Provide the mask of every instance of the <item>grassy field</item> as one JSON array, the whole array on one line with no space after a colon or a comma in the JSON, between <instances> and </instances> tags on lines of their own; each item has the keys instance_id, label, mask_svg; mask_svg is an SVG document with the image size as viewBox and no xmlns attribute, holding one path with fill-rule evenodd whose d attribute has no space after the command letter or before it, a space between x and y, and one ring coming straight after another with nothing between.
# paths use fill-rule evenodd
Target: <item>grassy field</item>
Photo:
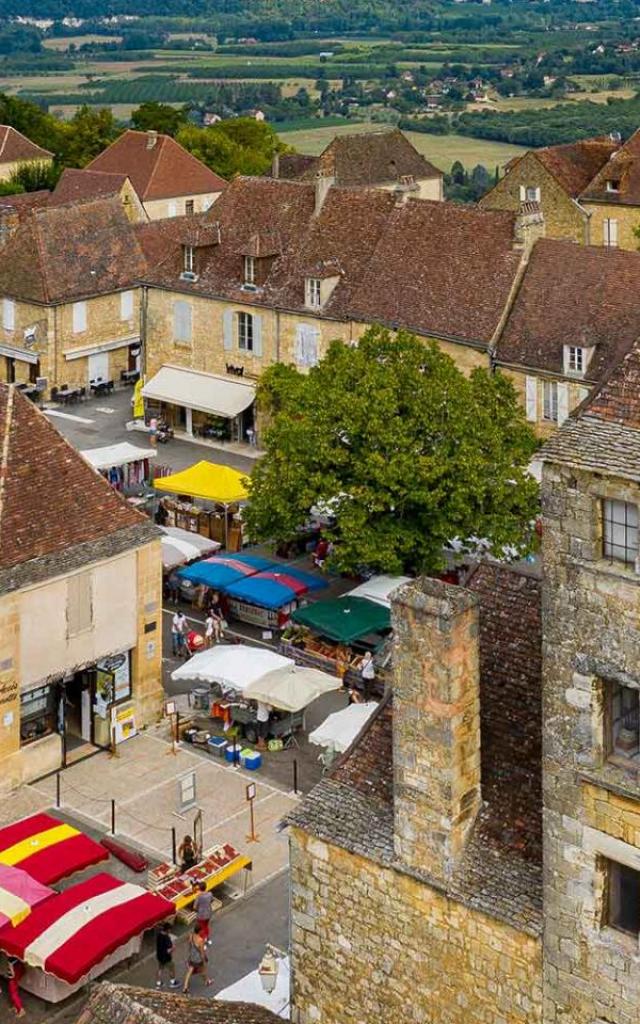
<instances>
[{"instance_id":1,"label":"grassy field","mask_svg":"<svg viewBox=\"0 0 640 1024\"><path fill-rule=\"evenodd\" d=\"M458 160L469 169L480 163L491 169L498 165L502 166L512 158L524 152L522 147L453 135L443 136L412 132L406 132L408 137L419 151L442 170L448 171L453 163ZM299 131L288 131L282 135L283 141L294 147L300 152L315 155L319 154L335 135L369 131L377 126L367 123L354 123L348 125Z\"/></svg>"}]
</instances>

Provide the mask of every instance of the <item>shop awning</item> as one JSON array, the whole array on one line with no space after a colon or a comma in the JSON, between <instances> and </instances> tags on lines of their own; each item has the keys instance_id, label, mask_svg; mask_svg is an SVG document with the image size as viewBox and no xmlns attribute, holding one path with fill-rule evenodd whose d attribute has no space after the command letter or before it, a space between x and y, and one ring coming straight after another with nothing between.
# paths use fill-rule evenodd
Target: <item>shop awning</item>
<instances>
[{"instance_id":1,"label":"shop awning","mask_svg":"<svg viewBox=\"0 0 640 1024\"><path fill-rule=\"evenodd\" d=\"M263 702L277 709L292 713L303 709L324 694L342 688L342 679L311 667L301 666L294 664L270 671L244 688L245 698Z\"/></svg>"},{"instance_id":2,"label":"shop awning","mask_svg":"<svg viewBox=\"0 0 640 1024\"><path fill-rule=\"evenodd\" d=\"M294 621L309 628L322 635L341 643L350 643L368 634L384 631L390 629L390 611L383 606L363 598L345 596L334 600L319 601L295 610L291 616Z\"/></svg>"},{"instance_id":3,"label":"shop awning","mask_svg":"<svg viewBox=\"0 0 640 1024\"><path fill-rule=\"evenodd\" d=\"M33 878L46 886L108 858L108 853L103 847L75 828L47 814L37 814L0 829L0 865L15 866L24 870Z\"/></svg>"},{"instance_id":4,"label":"shop awning","mask_svg":"<svg viewBox=\"0 0 640 1024\"><path fill-rule=\"evenodd\" d=\"M348 592L350 597L360 597L375 602L384 606L390 609L390 594L395 590L404 584L412 582L411 578L406 576L396 576L378 575L372 577L358 586L353 590Z\"/></svg>"},{"instance_id":5,"label":"shop awning","mask_svg":"<svg viewBox=\"0 0 640 1024\"><path fill-rule=\"evenodd\" d=\"M232 381L227 378L173 366L164 366L143 386L142 393L145 398L191 409L230 419L234 418L247 409L255 399L255 385L239 380Z\"/></svg>"},{"instance_id":6,"label":"shop awning","mask_svg":"<svg viewBox=\"0 0 640 1024\"><path fill-rule=\"evenodd\" d=\"M224 688L242 692L247 686L274 670L293 666L293 661L267 648L259 648L244 644L220 645L195 655L172 673L171 677L173 682L186 681L217 683Z\"/></svg>"},{"instance_id":7,"label":"shop awning","mask_svg":"<svg viewBox=\"0 0 640 1024\"><path fill-rule=\"evenodd\" d=\"M375 702L353 704L337 712L331 714L313 731L309 735L309 742L337 752L345 752L362 730L365 724L377 709L379 705Z\"/></svg>"},{"instance_id":8,"label":"shop awning","mask_svg":"<svg viewBox=\"0 0 640 1024\"><path fill-rule=\"evenodd\" d=\"M93 449L81 450L80 453L85 460L97 470L119 467L146 459L154 459L157 454L154 449L139 447L127 442Z\"/></svg>"},{"instance_id":9,"label":"shop awning","mask_svg":"<svg viewBox=\"0 0 640 1024\"><path fill-rule=\"evenodd\" d=\"M230 504L247 500L248 494L246 485L247 475L229 467L203 460L183 471L154 480L154 489L175 494L182 494L220 504Z\"/></svg>"},{"instance_id":10,"label":"shop awning","mask_svg":"<svg viewBox=\"0 0 640 1024\"><path fill-rule=\"evenodd\" d=\"M22 869L4 865L0 865L0 929L8 924L15 927L28 917L35 906L55 895L54 890L38 882Z\"/></svg>"},{"instance_id":11,"label":"shop awning","mask_svg":"<svg viewBox=\"0 0 640 1024\"><path fill-rule=\"evenodd\" d=\"M186 579L193 583L210 587L216 589L221 589L232 583L244 578L254 575L261 570L275 568L274 563L258 556L242 555L235 556L215 556L200 561L179 571L180 578Z\"/></svg>"}]
</instances>

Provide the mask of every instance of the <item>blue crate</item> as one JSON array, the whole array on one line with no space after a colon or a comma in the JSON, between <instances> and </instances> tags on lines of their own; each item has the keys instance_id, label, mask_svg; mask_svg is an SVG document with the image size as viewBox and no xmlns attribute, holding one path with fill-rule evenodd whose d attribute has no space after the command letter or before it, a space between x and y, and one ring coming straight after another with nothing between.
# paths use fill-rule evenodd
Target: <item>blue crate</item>
<instances>
[{"instance_id":1,"label":"blue crate","mask_svg":"<svg viewBox=\"0 0 640 1024\"><path fill-rule=\"evenodd\" d=\"M217 736L213 736L208 739L207 744L210 752L216 756L221 758L225 756L225 752L228 745L227 741L223 737Z\"/></svg>"}]
</instances>

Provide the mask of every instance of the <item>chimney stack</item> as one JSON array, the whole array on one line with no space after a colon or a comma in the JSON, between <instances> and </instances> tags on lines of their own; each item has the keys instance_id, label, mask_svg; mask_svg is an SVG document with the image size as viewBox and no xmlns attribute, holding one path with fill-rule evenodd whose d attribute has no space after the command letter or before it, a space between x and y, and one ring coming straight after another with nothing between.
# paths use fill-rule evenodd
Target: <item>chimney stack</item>
<instances>
[{"instance_id":1,"label":"chimney stack","mask_svg":"<svg viewBox=\"0 0 640 1024\"><path fill-rule=\"evenodd\" d=\"M280 155L277 151L273 153L272 161L271 176L275 179L279 179L280 175Z\"/></svg>"},{"instance_id":2,"label":"chimney stack","mask_svg":"<svg viewBox=\"0 0 640 1024\"><path fill-rule=\"evenodd\" d=\"M157 144L158 132L155 130L149 130L147 133L147 150L153 150Z\"/></svg>"},{"instance_id":3,"label":"chimney stack","mask_svg":"<svg viewBox=\"0 0 640 1024\"><path fill-rule=\"evenodd\" d=\"M538 239L544 237L546 233L545 223L542 210L538 202L521 201L514 225L514 239L513 248L528 253Z\"/></svg>"},{"instance_id":4,"label":"chimney stack","mask_svg":"<svg viewBox=\"0 0 640 1024\"><path fill-rule=\"evenodd\" d=\"M319 171L316 175L315 182L315 205L314 214L317 215L320 213L330 189L335 183L335 177Z\"/></svg>"},{"instance_id":5,"label":"chimney stack","mask_svg":"<svg viewBox=\"0 0 640 1024\"><path fill-rule=\"evenodd\" d=\"M460 587L424 577L399 589L392 599L392 619L395 630L393 696L394 838L396 856L406 865L446 884L458 864L481 803L480 772L480 721L478 615L476 596Z\"/></svg>"}]
</instances>

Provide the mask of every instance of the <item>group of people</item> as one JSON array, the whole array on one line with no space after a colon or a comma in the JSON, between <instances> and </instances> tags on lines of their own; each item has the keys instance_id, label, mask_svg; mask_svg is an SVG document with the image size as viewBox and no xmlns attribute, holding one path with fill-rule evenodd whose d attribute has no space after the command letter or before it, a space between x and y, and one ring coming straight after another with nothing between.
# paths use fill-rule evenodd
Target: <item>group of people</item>
<instances>
[{"instance_id":1,"label":"group of people","mask_svg":"<svg viewBox=\"0 0 640 1024\"><path fill-rule=\"evenodd\" d=\"M204 645L209 648L223 640L227 623L218 593L213 591L206 605L205 630ZM174 657L189 657L190 653L187 618L181 609L176 609L172 619L171 633L172 645L172 653Z\"/></svg>"},{"instance_id":2,"label":"group of people","mask_svg":"<svg viewBox=\"0 0 640 1024\"><path fill-rule=\"evenodd\" d=\"M186 970L181 990L185 995L189 993L191 981L194 976L202 976L206 988L214 982L208 975L209 958L207 950L211 946L210 931L210 923L212 915L212 895L207 892L205 883L199 883L198 892L193 905L196 916L196 922L188 938ZM169 922L163 922L156 935L156 953L157 969L156 988L162 988L167 973L169 977L169 988L179 988L174 960L176 940L170 931Z\"/></svg>"}]
</instances>

